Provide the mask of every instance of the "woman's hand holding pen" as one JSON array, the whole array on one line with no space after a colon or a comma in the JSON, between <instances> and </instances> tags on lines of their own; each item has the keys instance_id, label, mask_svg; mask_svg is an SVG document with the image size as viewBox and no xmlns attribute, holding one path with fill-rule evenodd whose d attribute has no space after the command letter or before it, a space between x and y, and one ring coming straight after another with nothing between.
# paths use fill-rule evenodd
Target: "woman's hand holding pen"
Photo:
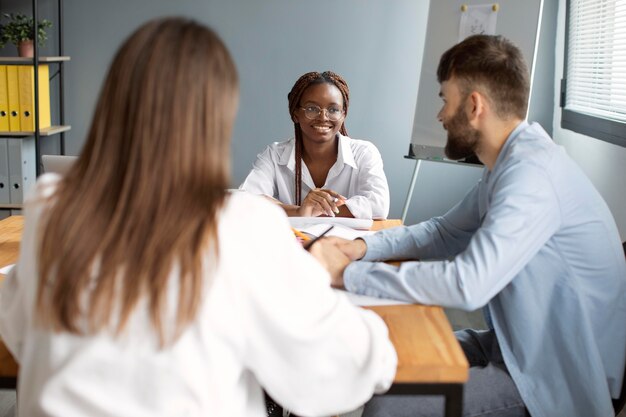
<instances>
[{"instance_id":1,"label":"woman's hand holding pen","mask_svg":"<svg viewBox=\"0 0 626 417\"><path fill-rule=\"evenodd\" d=\"M310 191L303 201L298 211L300 216L307 217L315 217L323 215L334 217L340 210L337 208L345 204L346 198L332 190L316 188Z\"/></svg>"}]
</instances>

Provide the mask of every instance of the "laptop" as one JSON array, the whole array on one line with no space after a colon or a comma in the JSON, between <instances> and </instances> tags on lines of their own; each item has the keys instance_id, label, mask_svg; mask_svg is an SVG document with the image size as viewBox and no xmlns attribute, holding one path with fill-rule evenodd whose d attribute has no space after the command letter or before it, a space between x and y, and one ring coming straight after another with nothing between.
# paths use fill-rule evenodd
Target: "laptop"
<instances>
[{"instance_id":1,"label":"laptop","mask_svg":"<svg viewBox=\"0 0 626 417\"><path fill-rule=\"evenodd\" d=\"M42 155L42 163L44 172L48 173L49 172L57 173L63 175L67 173L73 164L78 158L77 156L55 155Z\"/></svg>"}]
</instances>

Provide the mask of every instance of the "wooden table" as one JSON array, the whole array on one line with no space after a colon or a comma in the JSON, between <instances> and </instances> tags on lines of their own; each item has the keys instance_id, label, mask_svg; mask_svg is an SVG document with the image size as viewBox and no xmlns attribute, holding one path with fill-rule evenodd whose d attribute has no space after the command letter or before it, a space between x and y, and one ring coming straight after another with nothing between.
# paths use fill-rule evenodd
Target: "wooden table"
<instances>
[{"instance_id":1,"label":"wooden table","mask_svg":"<svg viewBox=\"0 0 626 417\"><path fill-rule=\"evenodd\" d=\"M398 366L392 387L383 395L443 395L445 399L444 417L462 417L463 385L468 379L468 363L464 354L441 307L412 304L410 305L391 305L364 307L377 313L385 322L389 330L389 335L398 355ZM380 230L402 225L401 220L389 219L391 220L375 221L371 229Z\"/></svg>"},{"instance_id":2,"label":"wooden table","mask_svg":"<svg viewBox=\"0 0 626 417\"><path fill-rule=\"evenodd\" d=\"M11 216L0 221L0 268L6 265L15 263L17 261L23 226L23 216Z\"/></svg>"},{"instance_id":3,"label":"wooden table","mask_svg":"<svg viewBox=\"0 0 626 417\"><path fill-rule=\"evenodd\" d=\"M468 380L468 363L464 354L441 307L411 304L409 305L391 305L364 307L377 313L387 324L390 337L398 356L398 366L392 387L383 395L442 395L445 399L444 417L462 417L463 385Z\"/></svg>"},{"instance_id":4,"label":"wooden table","mask_svg":"<svg viewBox=\"0 0 626 417\"><path fill-rule=\"evenodd\" d=\"M400 226L402 225L402 223L400 219L389 219L385 220L375 220L370 230L374 231L378 231L389 228Z\"/></svg>"},{"instance_id":5,"label":"wooden table","mask_svg":"<svg viewBox=\"0 0 626 417\"><path fill-rule=\"evenodd\" d=\"M15 263L18 257L23 225L23 216L12 216L0 221L0 267ZM18 370L18 366L10 353L0 339L0 388L15 388ZM3 279L2 273L0 279Z\"/></svg>"},{"instance_id":6,"label":"wooden table","mask_svg":"<svg viewBox=\"0 0 626 417\"><path fill-rule=\"evenodd\" d=\"M433 306L413 305L386 305L380 306L364 307L375 312L382 317L389 329L390 338L396 349L398 356L398 365L396 375L391 388L387 393L393 395L445 395L445 417L462 416L462 407L463 385L468 379L468 363L454 335L442 308ZM0 267L16 262L23 225L23 216L12 216L0 221ZM18 368L11 355L0 340L0 387L6 388L15 387ZM373 231L401 225L400 220L374 221Z\"/></svg>"}]
</instances>

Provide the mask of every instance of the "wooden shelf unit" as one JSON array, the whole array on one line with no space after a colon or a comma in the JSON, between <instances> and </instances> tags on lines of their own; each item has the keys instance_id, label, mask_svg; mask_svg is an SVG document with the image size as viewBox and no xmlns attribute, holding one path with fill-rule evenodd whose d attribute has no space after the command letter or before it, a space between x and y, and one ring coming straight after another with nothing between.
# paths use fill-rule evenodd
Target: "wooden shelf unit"
<instances>
[{"instance_id":1,"label":"wooden shelf unit","mask_svg":"<svg viewBox=\"0 0 626 417\"><path fill-rule=\"evenodd\" d=\"M30 65L34 63L34 58L26 57L0 57L0 64L19 65ZM42 56L44 57L39 57L38 62L41 63L55 63L69 61L72 59L68 56Z\"/></svg>"},{"instance_id":2,"label":"wooden shelf unit","mask_svg":"<svg viewBox=\"0 0 626 417\"><path fill-rule=\"evenodd\" d=\"M72 128L65 123L64 88L64 64L71 60L69 56L64 55L63 30L63 0L56 0L58 46L53 54L59 54L55 56L40 56L38 42L34 42L34 57L0 57L0 65L15 66L33 66L33 89L35 98L32 114L39 115L39 94L41 83L50 83L54 78L58 85L58 104L49 103L51 107L58 109L58 115L53 122L53 126L41 127L39 117L35 117L33 130L23 131L0 131L0 145L5 138L6 145L7 159L9 166L8 184L11 191L18 190L11 194L9 200L0 192L0 209L11 209L11 214L15 214L13 210L19 210L22 206L23 194L42 172L41 153L41 141L43 137L59 135L59 146L60 154L65 154L65 133ZM51 65L57 67L50 79L39 79L39 65ZM32 0L32 14L35 24L34 32L37 33L37 22L39 21L38 0ZM11 174L11 161L19 174ZM19 141L19 151L15 150ZM14 155L19 154L20 161Z\"/></svg>"},{"instance_id":3,"label":"wooden shelf unit","mask_svg":"<svg viewBox=\"0 0 626 417\"><path fill-rule=\"evenodd\" d=\"M62 125L60 126L51 126L39 129L39 135L43 137L50 136L64 132L69 131L72 127L68 125ZM36 133L33 131L28 132L26 131L0 131L0 137L13 137L18 138L32 136Z\"/></svg>"}]
</instances>

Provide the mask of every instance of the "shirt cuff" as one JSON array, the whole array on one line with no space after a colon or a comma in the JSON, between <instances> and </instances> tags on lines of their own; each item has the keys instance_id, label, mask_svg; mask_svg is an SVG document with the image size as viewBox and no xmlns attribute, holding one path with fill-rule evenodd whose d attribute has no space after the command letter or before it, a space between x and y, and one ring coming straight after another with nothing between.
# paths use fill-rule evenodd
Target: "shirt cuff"
<instances>
[{"instance_id":1,"label":"shirt cuff","mask_svg":"<svg viewBox=\"0 0 626 417\"><path fill-rule=\"evenodd\" d=\"M359 237L366 242L367 248L365 255L359 260L363 261L376 261L385 260L383 251L387 246L384 241L381 237L379 233Z\"/></svg>"},{"instance_id":2,"label":"shirt cuff","mask_svg":"<svg viewBox=\"0 0 626 417\"><path fill-rule=\"evenodd\" d=\"M410 295L410 285L407 284L405 279L399 276L399 268L385 263L377 262L356 261L347 266L343 273L344 286L348 292L376 298L396 300L401 302L410 303L414 303L415 299Z\"/></svg>"},{"instance_id":3,"label":"shirt cuff","mask_svg":"<svg viewBox=\"0 0 626 417\"><path fill-rule=\"evenodd\" d=\"M356 196L350 198L346 200L345 204L350 211L354 218L361 219L372 219L372 209L370 203L361 196Z\"/></svg>"}]
</instances>

